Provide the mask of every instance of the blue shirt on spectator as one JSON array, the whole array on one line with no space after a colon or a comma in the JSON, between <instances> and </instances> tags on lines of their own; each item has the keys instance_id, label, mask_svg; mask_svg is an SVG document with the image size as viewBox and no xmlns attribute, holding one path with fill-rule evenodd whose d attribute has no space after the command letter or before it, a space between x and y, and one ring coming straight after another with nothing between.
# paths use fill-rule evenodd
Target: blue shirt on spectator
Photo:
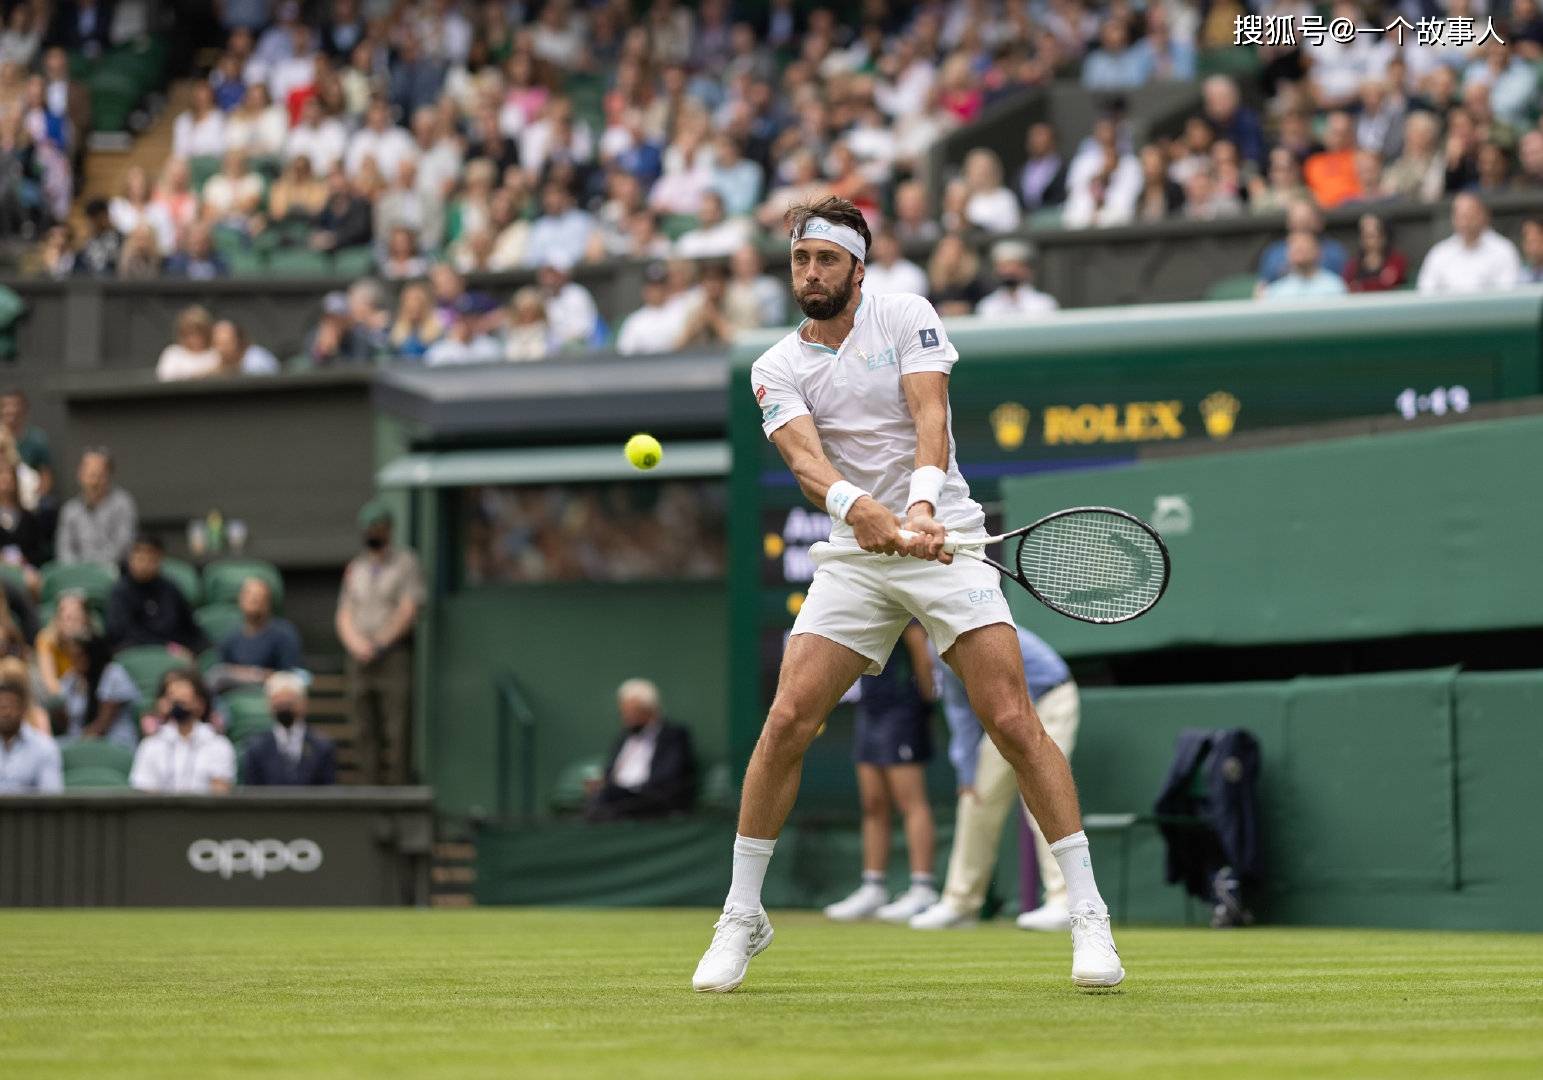
<instances>
[{"instance_id":1,"label":"blue shirt on spectator","mask_svg":"<svg viewBox=\"0 0 1543 1080\"><path fill-rule=\"evenodd\" d=\"M1085 59L1082 71L1082 83L1086 88L1098 90L1125 89L1141 86L1147 81L1150 73L1149 57L1133 48L1128 48L1116 54L1099 48Z\"/></svg>"},{"instance_id":2,"label":"blue shirt on spectator","mask_svg":"<svg viewBox=\"0 0 1543 1080\"><path fill-rule=\"evenodd\" d=\"M106 741L132 749L137 745L138 737L132 706L139 700L138 688L124 667L116 662L107 663L98 683L96 695L99 706L105 703L115 704L117 708L105 734ZM67 737L78 737L84 728L94 717L88 716L88 689L85 678L78 672L72 672L61 678L61 689L68 720Z\"/></svg>"},{"instance_id":3,"label":"blue shirt on spectator","mask_svg":"<svg viewBox=\"0 0 1543 1080\"><path fill-rule=\"evenodd\" d=\"M0 737L0 794L56 794L63 790L61 756L58 746L50 739L23 723L9 745Z\"/></svg>"},{"instance_id":4,"label":"blue shirt on spectator","mask_svg":"<svg viewBox=\"0 0 1543 1080\"><path fill-rule=\"evenodd\" d=\"M524 264L533 267L554 258L572 266L582 261L593 226L593 219L587 212L574 208L559 215L545 215L536 219L531 228L525 249Z\"/></svg>"},{"instance_id":5,"label":"blue shirt on spectator","mask_svg":"<svg viewBox=\"0 0 1543 1080\"><path fill-rule=\"evenodd\" d=\"M1160 79L1188 81L1196 78L1196 53L1192 46L1176 40L1170 40L1164 50L1160 52L1154 47L1150 39L1144 38L1133 46L1133 51L1140 55L1145 66L1147 80Z\"/></svg>"},{"instance_id":6,"label":"blue shirt on spectator","mask_svg":"<svg viewBox=\"0 0 1543 1080\"><path fill-rule=\"evenodd\" d=\"M727 169L713 168L711 181L712 187L722 197L726 216L735 217L752 213L760 202L763 178L761 167L751 160L741 158Z\"/></svg>"},{"instance_id":7,"label":"blue shirt on spectator","mask_svg":"<svg viewBox=\"0 0 1543 1080\"><path fill-rule=\"evenodd\" d=\"M645 185L651 185L662 174L662 153L659 147L652 143L645 141L634 145L616 156L615 161L618 167L635 177Z\"/></svg>"},{"instance_id":8,"label":"blue shirt on spectator","mask_svg":"<svg viewBox=\"0 0 1543 1080\"><path fill-rule=\"evenodd\" d=\"M963 683L947 664L940 661L934 665L939 683L939 696L950 731L949 758L956 772L958 787L970 787L974 784L980 738L984 732L979 720L971 709ZM1059 654L1035 634L1021 627L1016 627L1020 653L1031 699L1037 701L1050 690L1070 680L1070 670Z\"/></svg>"},{"instance_id":9,"label":"blue shirt on spectator","mask_svg":"<svg viewBox=\"0 0 1543 1080\"><path fill-rule=\"evenodd\" d=\"M1261 256L1259 266L1259 279L1267 285L1285 276L1289 271L1286 248L1286 240L1282 239L1271 244ZM1348 254L1342 243L1325 236L1319 236L1319 242L1322 268L1336 275L1342 275L1348 260Z\"/></svg>"},{"instance_id":10,"label":"blue shirt on spectator","mask_svg":"<svg viewBox=\"0 0 1543 1080\"><path fill-rule=\"evenodd\" d=\"M221 663L261 668L273 671L291 671L303 668L300 637L294 625L286 619L274 617L253 634L244 625L227 636L218 646Z\"/></svg>"},{"instance_id":11,"label":"blue shirt on spectator","mask_svg":"<svg viewBox=\"0 0 1543 1080\"><path fill-rule=\"evenodd\" d=\"M1348 290L1342 277L1320 267L1310 276L1305 277L1294 273L1288 274L1266 286L1263 295L1272 299L1283 299L1345 295Z\"/></svg>"}]
</instances>

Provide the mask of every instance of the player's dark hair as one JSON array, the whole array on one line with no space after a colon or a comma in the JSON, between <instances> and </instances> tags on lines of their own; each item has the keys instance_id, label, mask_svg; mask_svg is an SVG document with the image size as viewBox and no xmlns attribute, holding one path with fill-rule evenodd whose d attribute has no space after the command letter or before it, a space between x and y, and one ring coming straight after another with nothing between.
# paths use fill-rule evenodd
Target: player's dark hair
<instances>
[{"instance_id":1,"label":"player's dark hair","mask_svg":"<svg viewBox=\"0 0 1543 1080\"><path fill-rule=\"evenodd\" d=\"M783 219L792 240L802 239L807 222L813 218L822 218L834 224L850 227L862 237L866 249L872 250L872 236L863 215L854 204L847 200L832 196L793 205L786 212Z\"/></svg>"}]
</instances>

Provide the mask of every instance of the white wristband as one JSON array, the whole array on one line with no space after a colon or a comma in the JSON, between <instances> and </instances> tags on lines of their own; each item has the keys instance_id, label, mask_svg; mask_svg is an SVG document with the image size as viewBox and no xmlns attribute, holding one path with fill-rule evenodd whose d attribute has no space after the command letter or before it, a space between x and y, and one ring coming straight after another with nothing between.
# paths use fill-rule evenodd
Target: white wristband
<instances>
[{"instance_id":1,"label":"white wristband","mask_svg":"<svg viewBox=\"0 0 1543 1080\"><path fill-rule=\"evenodd\" d=\"M870 494L847 481L841 480L831 485L827 492L826 509L834 523L845 523L847 514L860 497Z\"/></svg>"},{"instance_id":2,"label":"white wristband","mask_svg":"<svg viewBox=\"0 0 1543 1080\"><path fill-rule=\"evenodd\" d=\"M940 468L935 466L923 466L914 470L911 477L907 506L907 510L918 502L927 502L932 506L935 514L939 509L940 498L948 475Z\"/></svg>"}]
</instances>

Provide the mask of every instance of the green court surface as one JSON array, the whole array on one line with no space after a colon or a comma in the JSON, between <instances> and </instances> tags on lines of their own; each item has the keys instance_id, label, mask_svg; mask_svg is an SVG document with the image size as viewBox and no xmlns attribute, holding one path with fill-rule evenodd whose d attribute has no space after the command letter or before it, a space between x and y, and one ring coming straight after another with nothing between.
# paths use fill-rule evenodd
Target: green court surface
<instances>
[{"instance_id":1,"label":"green court surface","mask_svg":"<svg viewBox=\"0 0 1543 1080\"><path fill-rule=\"evenodd\" d=\"M735 995L695 995L688 982L715 915L706 911L472 910L468 911L8 912L0 915L0 1077L526 1077L583 1078L1114 1077L1470 1077L1543 1075L1543 936L1303 929L1116 931L1129 974L1119 993L1086 996L1070 987L1068 939L1017 932L1007 924L931 934L879 925L834 926L809 913L773 913L778 936Z\"/></svg>"}]
</instances>

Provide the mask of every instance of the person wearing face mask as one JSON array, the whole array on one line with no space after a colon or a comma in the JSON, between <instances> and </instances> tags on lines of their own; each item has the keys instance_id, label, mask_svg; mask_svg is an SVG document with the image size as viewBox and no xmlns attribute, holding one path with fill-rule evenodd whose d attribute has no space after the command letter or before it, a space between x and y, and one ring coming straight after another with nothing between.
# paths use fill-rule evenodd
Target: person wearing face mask
<instances>
[{"instance_id":1,"label":"person wearing face mask","mask_svg":"<svg viewBox=\"0 0 1543 1080\"><path fill-rule=\"evenodd\" d=\"M1057 311L1059 304L1053 297L1034 288L1032 284L1032 268L1033 250L1029 244L1015 240L1003 240L992 247L993 268L999 283L998 288L981 299L975 309L975 314L991 317L1014 315L1042 315Z\"/></svg>"},{"instance_id":2,"label":"person wearing face mask","mask_svg":"<svg viewBox=\"0 0 1543 1080\"><path fill-rule=\"evenodd\" d=\"M657 686L647 679L629 679L618 688L617 701L622 729L602 777L590 782L586 817L593 822L654 817L691 811L697 796L697 767L689 730L664 718Z\"/></svg>"},{"instance_id":3,"label":"person wearing face mask","mask_svg":"<svg viewBox=\"0 0 1543 1080\"><path fill-rule=\"evenodd\" d=\"M411 636L426 595L422 572L415 552L392 544L393 520L390 506L378 499L366 505L358 516L365 549L346 566L335 617L335 629L348 654L346 667L349 703L360 726L361 769L368 784L402 784L407 783L411 696Z\"/></svg>"},{"instance_id":4,"label":"person wearing face mask","mask_svg":"<svg viewBox=\"0 0 1543 1080\"><path fill-rule=\"evenodd\" d=\"M290 671L278 671L265 681L265 693L276 725L271 731L258 736L250 742L245 753L242 780L247 786L322 786L336 783L336 757L333 743L309 728L306 722L307 697L305 681Z\"/></svg>"},{"instance_id":5,"label":"person wearing face mask","mask_svg":"<svg viewBox=\"0 0 1543 1080\"><path fill-rule=\"evenodd\" d=\"M136 790L162 794L224 794L230 791L235 780L236 756L231 742L207 723L210 699L198 676L192 670L170 673L163 683L161 724L137 746L130 774L130 783Z\"/></svg>"}]
</instances>

